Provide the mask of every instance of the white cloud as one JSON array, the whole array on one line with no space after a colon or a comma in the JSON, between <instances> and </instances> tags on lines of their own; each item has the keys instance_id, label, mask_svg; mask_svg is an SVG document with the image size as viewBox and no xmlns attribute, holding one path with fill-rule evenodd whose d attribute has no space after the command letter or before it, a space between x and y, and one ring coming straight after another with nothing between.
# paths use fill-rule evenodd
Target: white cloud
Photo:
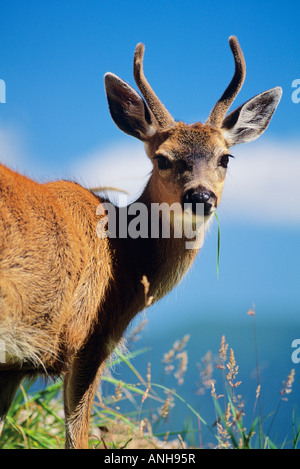
<instances>
[{"instance_id":1,"label":"white cloud","mask_svg":"<svg viewBox=\"0 0 300 469\"><path fill-rule=\"evenodd\" d=\"M148 180L152 165L145 153L144 148L142 143L134 141L130 143L121 144L113 144L104 149L96 150L87 155L83 155L73 169L72 173L78 181L87 187L114 187L129 192L128 200L134 200L142 190Z\"/></svg>"},{"instance_id":2,"label":"white cloud","mask_svg":"<svg viewBox=\"0 0 300 469\"><path fill-rule=\"evenodd\" d=\"M225 221L243 220L250 223L259 223L279 225L300 225L300 141L273 141L262 139L252 143L235 147L230 150L237 157L230 161L222 200L218 211ZM134 200L140 193L148 180L152 165L146 155L141 142L124 138L120 143L101 148L80 157L75 165L67 173L87 187L104 186L111 186L128 191L130 200ZM28 139L22 130L17 127L8 126L0 128L0 161L8 166L26 174L30 166L32 175L32 165L28 156ZM116 199L116 195L112 193L112 199Z\"/></svg>"},{"instance_id":3,"label":"white cloud","mask_svg":"<svg viewBox=\"0 0 300 469\"><path fill-rule=\"evenodd\" d=\"M219 210L227 220L243 219L251 223L261 223L282 225L287 224L300 225L300 142L264 141L258 141L249 144L232 148L232 153L237 157L230 162L222 200ZM106 148L81 157L79 164L74 168L73 174L79 181L88 186L113 186L129 191L132 200L141 191L145 184L151 170L151 164L146 155L142 143L133 141L132 143L114 144Z\"/></svg>"},{"instance_id":4,"label":"white cloud","mask_svg":"<svg viewBox=\"0 0 300 469\"><path fill-rule=\"evenodd\" d=\"M300 225L300 142L265 141L261 142L257 141L240 147L233 147L231 151L236 156L235 160L231 161L223 194L222 209L231 217L264 223L282 225L286 224L295 225Z\"/></svg>"},{"instance_id":5,"label":"white cloud","mask_svg":"<svg viewBox=\"0 0 300 469\"><path fill-rule=\"evenodd\" d=\"M23 132L16 128L6 126L8 127L0 127L0 162L12 168L16 169L21 170L25 168L26 164L24 156L24 150L26 145L24 143L24 136Z\"/></svg>"}]
</instances>

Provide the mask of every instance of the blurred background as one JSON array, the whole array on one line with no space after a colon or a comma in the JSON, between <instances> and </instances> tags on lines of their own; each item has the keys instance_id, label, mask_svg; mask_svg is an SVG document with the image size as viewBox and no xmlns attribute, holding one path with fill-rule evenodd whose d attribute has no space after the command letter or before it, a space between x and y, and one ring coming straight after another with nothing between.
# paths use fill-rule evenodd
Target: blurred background
<instances>
[{"instance_id":1,"label":"blurred background","mask_svg":"<svg viewBox=\"0 0 300 469\"><path fill-rule=\"evenodd\" d=\"M217 226L215 222L193 267L181 284L164 299L146 312L148 321L142 339L151 348L146 357L137 359L136 365L146 370L147 360L152 361L152 378L160 381L163 373L161 358L172 346L175 340L190 335L187 347L189 362L185 380L177 391L212 424L211 404L196 393L199 376L197 364L209 349L217 355L222 335L234 350L242 383L240 387L245 402L252 408L257 384L256 359L258 353L263 414L270 415L278 405L282 384L291 369L295 368L295 381L287 402L283 402L271 435L276 441L291 440L293 411L299 422L300 366L292 362L292 341L300 337L300 268L299 263L300 205L300 104L292 101L292 81L300 79L299 30L300 3L296 1L260 2L170 0L134 1L72 0L44 2L1 0L0 78L6 83L6 103L0 103L0 161L40 181L61 178L71 178L87 186L112 185L128 190L132 198L140 193L151 170L142 143L120 132L110 118L103 85L103 75L109 70L134 86L132 67L134 48L139 41L146 45L144 65L147 78L174 118L189 123L205 120L232 77L234 65L228 42L229 35L237 35L245 56L247 69L246 81L234 104L235 108L256 94L278 85L283 88L283 97L267 131L257 142L232 148L235 159L230 161L222 202L218 210L221 235L219 279L217 275ZM170 423L174 430L180 430L181 422L189 416L184 406ZM256 342L254 337L253 318L246 314L251 307L255 310ZM124 380L123 371L116 367L115 373Z\"/></svg>"}]
</instances>

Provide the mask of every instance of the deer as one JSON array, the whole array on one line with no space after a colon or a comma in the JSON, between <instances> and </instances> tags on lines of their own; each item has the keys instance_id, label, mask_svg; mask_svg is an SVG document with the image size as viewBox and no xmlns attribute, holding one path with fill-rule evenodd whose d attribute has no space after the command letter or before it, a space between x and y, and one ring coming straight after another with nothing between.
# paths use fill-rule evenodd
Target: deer
<instances>
[{"instance_id":1,"label":"deer","mask_svg":"<svg viewBox=\"0 0 300 469\"><path fill-rule=\"evenodd\" d=\"M90 414L99 381L107 360L120 342L128 326L136 315L145 308L145 288L142 279L147 278L148 293L153 305L176 286L188 271L203 243L204 235L220 202L232 146L253 141L266 130L281 98L282 88L275 87L255 96L231 112L228 111L244 83L246 70L244 57L237 38L230 35L229 42L235 66L231 81L212 109L205 123L188 124L175 120L154 92L144 75L143 64L145 47L141 42L135 48L133 74L140 93L113 73L107 73L104 77L105 89L111 117L120 130L144 143L145 151L154 167L137 202L150 209L153 204L179 204L183 214L186 203L194 223L198 216L197 207L201 206L203 215L199 238L201 242L187 250L185 235L174 236L175 219L169 216L170 236L162 236L161 224L157 236L109 236L106 223L102 224L104 236L99 236L99 221L108 219L105 203L110 202L107 198L73 181L62 180L39 183L5 166L0 167L0 344L4 344L5 358L0 364L0 433L16 392L23 379L43 376L63 379L63 391L65 422L65 448L82 449L89 447ZM115 209L118 214L121 208L116 205Z\"/></svg>"}]
</instances>

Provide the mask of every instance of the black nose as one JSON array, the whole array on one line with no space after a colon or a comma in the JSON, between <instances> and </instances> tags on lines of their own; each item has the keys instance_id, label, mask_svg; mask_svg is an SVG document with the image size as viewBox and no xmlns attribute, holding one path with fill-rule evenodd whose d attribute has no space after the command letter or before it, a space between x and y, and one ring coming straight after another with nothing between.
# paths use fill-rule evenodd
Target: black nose
<instances>
[{"instance_id":1,"label":"black nose","mask_svg":"<svg viewBox=\"0 0 300 469\"><path fill-rule=\"evenodd\" d=\"M206 190L197 190L191 189L184 194L183 199L183 209L187 208L187 204L189 204L194 214L197 210L197 204L204 204L204 215L207 216L211 214L216 205L216 197L214 193L210 191ZM201 206L197 213L201 213Z\"/></svg>"}]
</instances>

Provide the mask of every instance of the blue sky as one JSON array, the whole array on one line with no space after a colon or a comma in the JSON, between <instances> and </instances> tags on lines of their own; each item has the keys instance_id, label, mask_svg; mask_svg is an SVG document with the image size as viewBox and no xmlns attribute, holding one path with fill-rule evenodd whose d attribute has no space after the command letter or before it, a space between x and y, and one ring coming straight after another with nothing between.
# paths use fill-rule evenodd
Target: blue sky
<instances>
[{"instance_id":1,"label":"blue sky","mask_svg":"<svg viewBox=\"0 0 300 469\"><path fill-rule=\"evenodd\" d=\"M133 184L135 191L140 188L149 169L142 145L120 132L110 118L104 93L103 76L109 70L133 85L132 61L135 45L141 41L146 45L145 72L154 89L175 118L186 122L203 121L227 85L233 73L233 61L227 38L233 34L237 36L244 52L247 66L246 81L235 103L236 107L259 92L280 85L283 89L283 98L267 131L257 142L235 148L236 159L232 162L219 212L222 240L220 280L216 280L216 225L212 230L203 251L185 282L168 301L156 308L168 309L169 300L176 311L186 304L202 304L217 316L221 307L234 313L238 306L244 311L255 302L268 322L270 309L276 309L281 321L297 321L300 304L299 292L300 174L299 152L300 105L292 102L292 81L300 78L299 29L300 5L298 1L285 2L255 1L250 2L185 0L121 1L70 0L45 2L1 0L0 78L6 82L6 104L0 104L0 151L2 161L34 177L44 180L56 177L70 177L87 182ZM289 311L280 317L282 306Z\"/></svg>"},{"instance_id":2,"label":"blue sky","mask_svg":"<svg viewBox=\"0 0 300 469\"><path fill-rule=\"evenodd\" d=\"M279 85L283 86L284 96L266 138L294 139L298 138L300 105L291 102L292 80L299 78L300 60L298 46L300 33L298 23L300 7L298 2L244 2L156 0L152 1L66 1L39 2L35 1L5 1L1 2L1 47L0 52L1 78L5 80L7 88L7 105L1 107L0 122L4 128L18 128L24 140L30 161L35 163L36 169L59 170L62 165L69 167L77 156L114 141L129 141L116 128L109 116L103 88L103 74L110 70L133 84L132 59L135 44L140 41L146 44L145 69L149 80L174 117L189 122L196 120L203 121L229 81L233 71L233 62L227 39L232 33L238 37L246 57L247 69L246 81L237 101L237 105L263 90Z\"/></svg>"}]
</instances>

